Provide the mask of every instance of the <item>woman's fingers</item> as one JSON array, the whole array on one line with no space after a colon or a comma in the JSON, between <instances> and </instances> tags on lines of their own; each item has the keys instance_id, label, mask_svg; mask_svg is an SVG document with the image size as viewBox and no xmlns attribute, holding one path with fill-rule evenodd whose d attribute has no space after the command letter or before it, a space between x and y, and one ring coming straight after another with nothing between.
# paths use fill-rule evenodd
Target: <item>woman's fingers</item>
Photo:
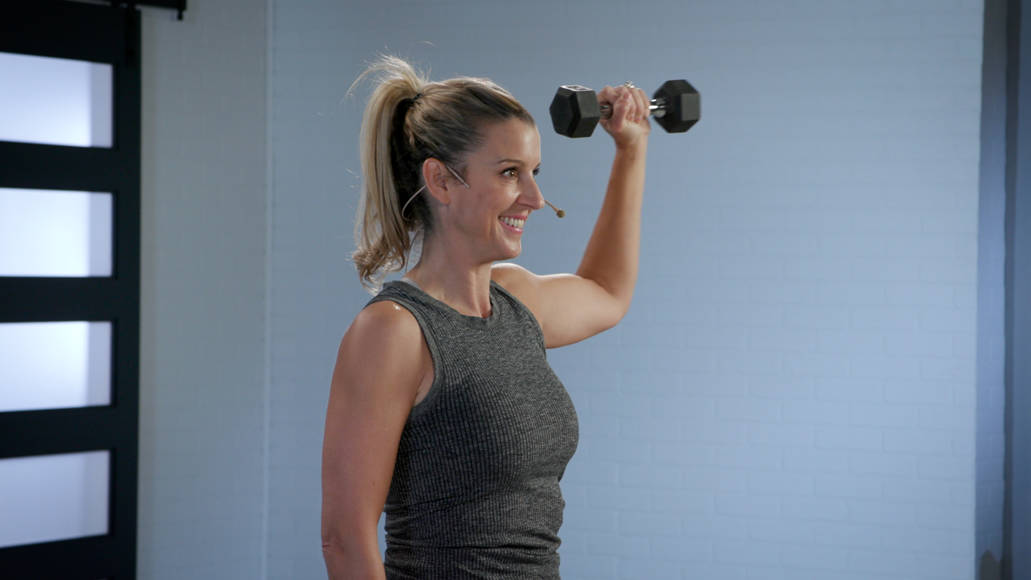
<instances>
[{"instance_id":1,"label":"woman's fingers","mask_svg":"<svg viewBox=\"0 0 1031 580\"><path fill-rule=\"evenodd\" d=\"M623 86L616 87L606 86L598 93L599 103L607 103L611 108L611 117L602 120L610 130L617 130L621 129L625 119L632 118L634 114L635 104L630 91L627 87Z\"/></svg>"},{"instance_id":2,"label":"woman's fingers","mask_svg":"<svg viewBox=\"0 0 1031 580\"><path fill-rule=\"evenodd\" d=\"M650 114L650 100L644 90L636 87L633 91L636 98L639 114L639 120L647 120Z\"/></svg>"},{"instance_id":3,"label":"woman's fingers","mask_svg":"<svg viewBox=\"0 0 1031 580\"><path fill-rule=\"evenodd\" d=\"M607 86L598 92L598 99L600 103L607 103L611 108L611 114L607 119L603 118L601 121L602 127L614 137L618 145L634 141L639 137L650 133L649 110L650 102L648 96L641 89L625 84L617 87Z\"/></svg>"},{"instance_id":4,"label":"woman's fingers","mask_svg":"<svg viewBox=\"0 0 1031 580\"><path fill-rule=\"evenodd\" d=\"M617 113L619 110L619 101L618 94L612 86L605 86L598 94L599 103L606 104L611 108L611 114L607 117L603 115L601 122L605 128L611 131L614 125L616 125L618 120Z\"/></svg>"}]
</instances>

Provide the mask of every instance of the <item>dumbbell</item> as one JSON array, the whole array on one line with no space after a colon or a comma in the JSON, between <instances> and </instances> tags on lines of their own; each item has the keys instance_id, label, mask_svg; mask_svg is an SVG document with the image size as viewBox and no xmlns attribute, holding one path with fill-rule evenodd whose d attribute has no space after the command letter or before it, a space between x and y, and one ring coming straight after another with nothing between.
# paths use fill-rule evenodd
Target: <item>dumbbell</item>
<instances>
[{"instance_id":1,"label":"dumbbell","mask_svg":"<svg viewBox=\"0 0 1031 580\"><path fill-rule=\"evenodd\" d=\"M611 117L612 109L609 103L599 103L597 94L589 88L577 85L563 85L558 90L549 108L555 131L560 134L574 138L590 136L600 119ZM684 132L691 128L700 118L700 94L685 80L668 80L654 94L649 107L651 114L668 133Z\"/></svg>"}]
</instances>

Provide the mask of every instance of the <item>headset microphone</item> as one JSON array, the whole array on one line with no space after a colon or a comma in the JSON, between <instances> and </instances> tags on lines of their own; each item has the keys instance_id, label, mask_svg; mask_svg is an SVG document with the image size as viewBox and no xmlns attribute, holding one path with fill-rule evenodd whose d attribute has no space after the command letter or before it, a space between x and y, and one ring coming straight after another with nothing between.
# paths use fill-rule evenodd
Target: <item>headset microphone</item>
<instances>
[{"instance_id":1,"label":"headset microphone","mask_svg":"<svg viewBox=\"0 0 1031 580\"><path fill-rule=\"evenodd\" d=\"M550 202L546 200L544 200L546 204L552 208L555 211L558 218L563 218L565 215L565 211L559 208L558 208Z\"/></svg>"}]
</instances>

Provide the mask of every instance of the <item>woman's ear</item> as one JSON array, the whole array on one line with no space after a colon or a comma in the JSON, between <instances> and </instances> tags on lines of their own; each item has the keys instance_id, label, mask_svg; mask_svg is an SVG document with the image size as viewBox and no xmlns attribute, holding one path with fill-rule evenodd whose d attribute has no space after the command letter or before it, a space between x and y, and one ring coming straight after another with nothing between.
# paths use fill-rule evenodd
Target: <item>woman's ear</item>
<instances>
[{"instance_id":1,"label":"woman's ear","mask_svg":"<svg viewBox=\"0 0 1031 580\"><path fill-rule=\"evenodd\" d=\"M448 179L449 172L445 164L441 161L435 158L430 157L425 160L422 165L422 174L424 182L426 185L426 193L445 206L450 203L450 195Z\"/></svg>"}]
</instances>

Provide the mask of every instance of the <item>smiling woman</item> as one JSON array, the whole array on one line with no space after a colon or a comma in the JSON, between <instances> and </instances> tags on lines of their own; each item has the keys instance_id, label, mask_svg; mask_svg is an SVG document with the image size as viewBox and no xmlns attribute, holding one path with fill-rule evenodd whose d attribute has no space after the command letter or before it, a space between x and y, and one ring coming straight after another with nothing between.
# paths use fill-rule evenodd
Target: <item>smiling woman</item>
<instances>
[{"instance_id":1,"label":"smiling woman","mask_svg":"<svg viewBox=\"0 0 1031 580\"><path fill-rule=\"evenodd\" d=\"M379 75L365 113L362 131L363 196L357 222L354 259L363 284L378 293L359 314L341 341L331 386L323 451L323 550L330 578L558 578L563 501L559 483L579 439L577 419L570 397L546 360L546 349L585 339L615 325L628 309L636 278L648 124L648 99L638 88L608 86L598 96L613 106L613 116L601 123L615 139L616 154L602 211L577 273L538 276L516 265L494 263L518 257L530 215L545 204L535 180L540 166L540 137L532 116L506 91L487 79L459 78L430 83L399 58L385 57L362 75ZM384 273L407 268L413 237L423 236L421 257L401 281L381 284ZM381 511L386 511L387 556L381 561L375 530Z\"/></svg>"}]
</instances>

